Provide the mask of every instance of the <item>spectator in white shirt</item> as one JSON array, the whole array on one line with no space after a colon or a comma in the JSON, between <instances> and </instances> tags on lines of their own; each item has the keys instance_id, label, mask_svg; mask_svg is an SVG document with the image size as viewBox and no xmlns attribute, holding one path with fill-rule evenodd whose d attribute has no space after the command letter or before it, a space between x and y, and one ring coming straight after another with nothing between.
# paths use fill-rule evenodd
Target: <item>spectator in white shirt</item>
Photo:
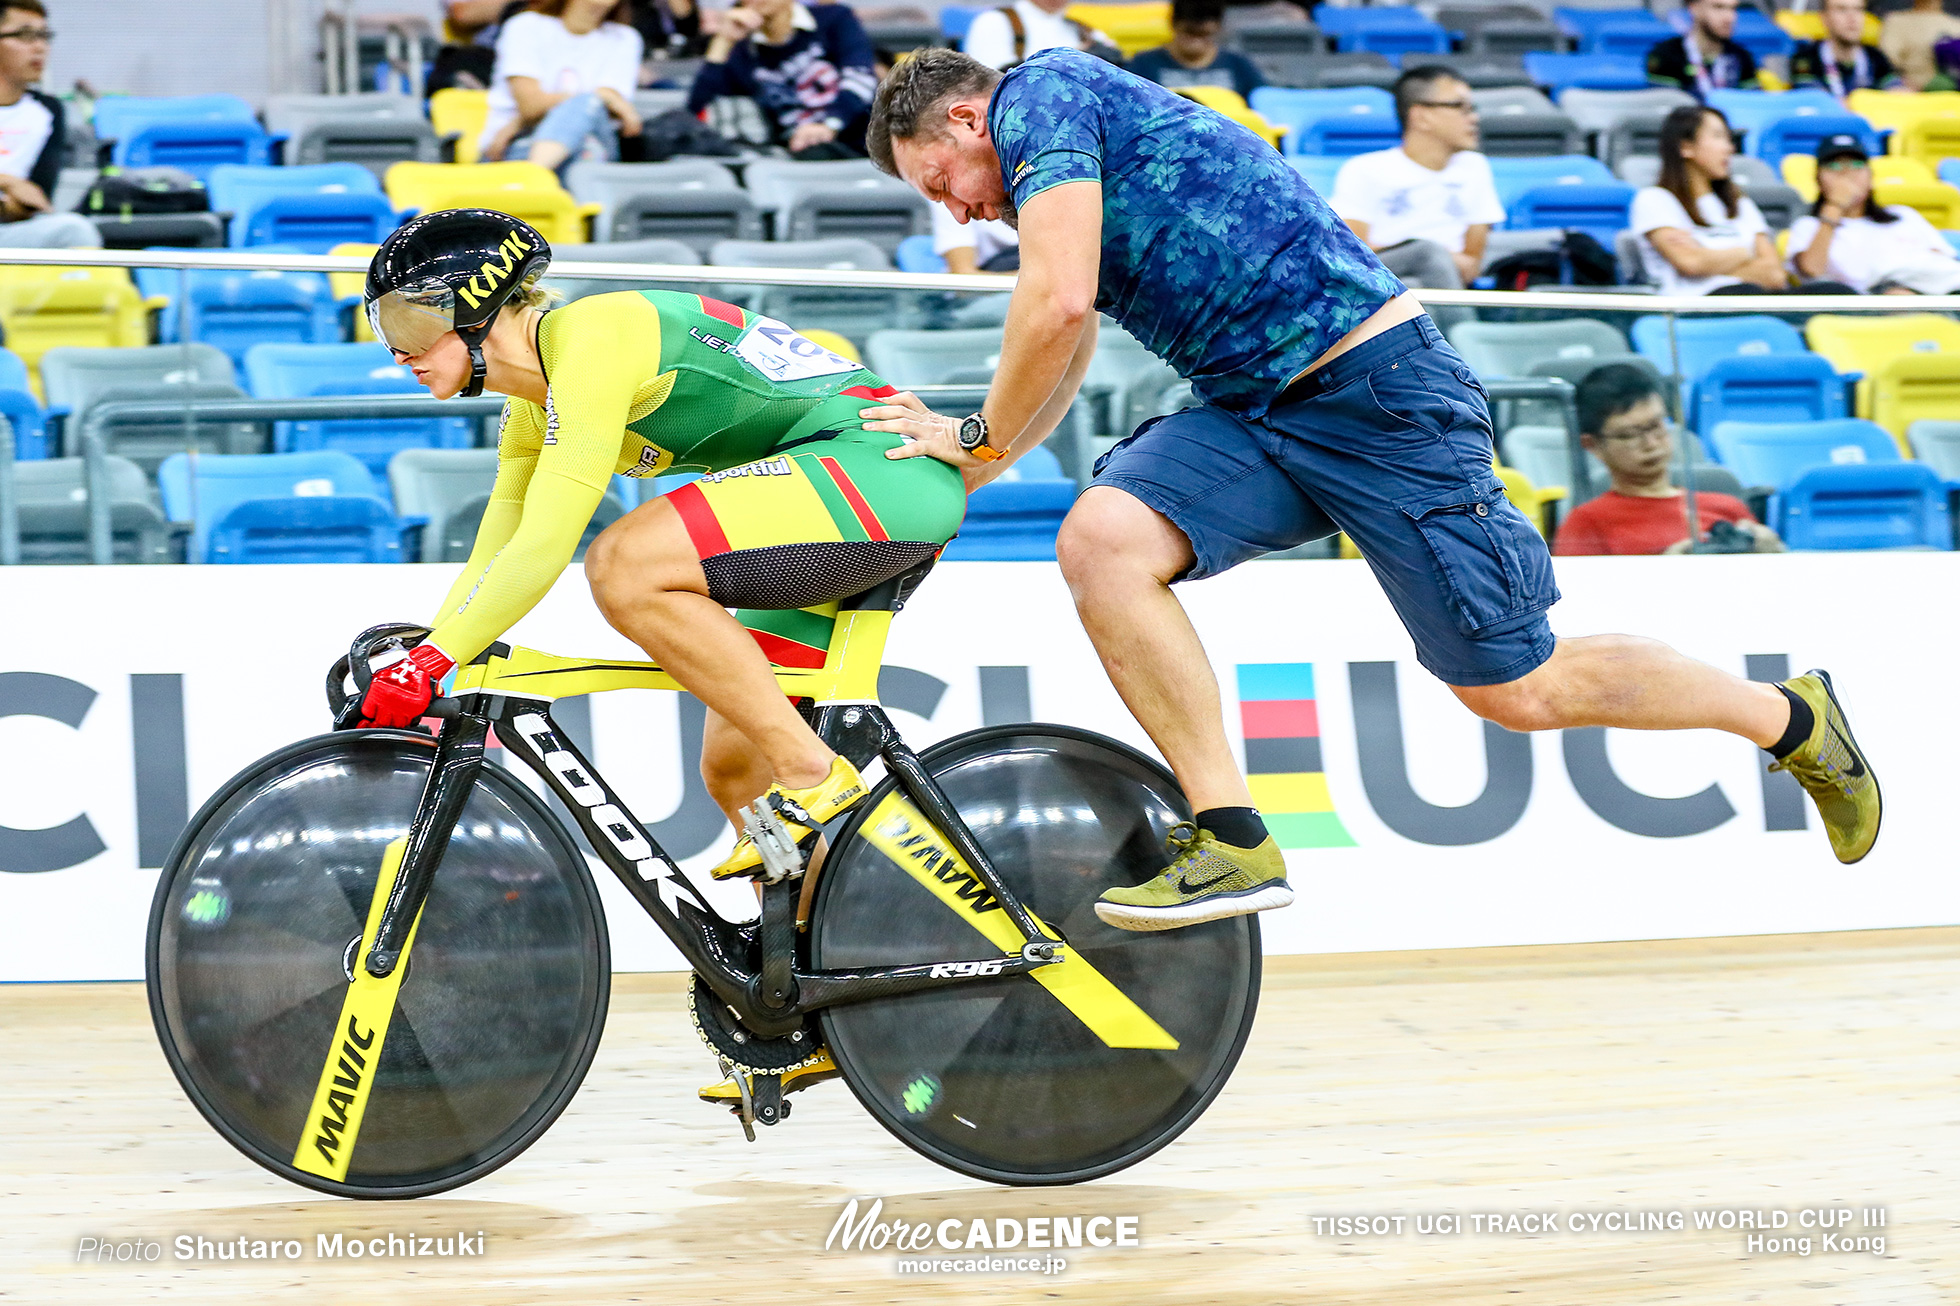
<instances>
[{"instance_id":1,"label":"spectator in white shirt","mask_svg":"<svg viewBox=\"0 0 1960 1306\"><path fill-rule=\"evenodd\" d=\"M947 262L947 272L959 274L1016 272L1019 267L1018 232L1003 221L975 219L961 224L944 205L933 205L933 250Z\"/></svg>"},{"instance_id":2,"label":"spectator in white shirt","mask_svg":"<svg viewBox=\"0 0 1960 1306\"><path fill-rule=\"evenodd\" d=\"M978 14L972 22L960 48L971 57L998 70L1013 67L1040 50L1060 47L1084 50L1121 64L1120 51L1104 33L1064 16L1073 0L1017 0L1012 4Z\"/></svg>"},{"instance_id":3,"label":"spectator in white shirt","mask_svg":"<svg viewBox=\"0 0 1960 1306\"><path fill-rule=\"evenodd\" d=\"M1791 227L1788 242L1791 268L1805 279L1830 278L1863 293L1952 294L1960 291L1960 261L1955 250L1919 212L1905 205L1881 206L1873 200L1873 177L1865 149L1855 134L1826 136L1816 150L1819 197L1808 216L1799 218Z\"/></svg>"},{"instance_id":4,"label":"spectator in white shirt","mask_svg":"<svg viewBox=\"0 0 1960 1306\"><path fill-rule=\"evenodd\" d=\"M1490 227L1505 218L1488 160L1475 150L1479 142L1478 115L1467 84L1443 67L1423 66L1404 72L1394 85L1395 105L1404 140L1397 148L1354 156L1338 172L1330 205L1352 230L1377 253L1385 266L1410 286L1456 290L1478 277Z\"/></svg>"},{"instance_id":5,"label":"spectator in white shirt","mask_svg":"<svg viewBox=\"0 0 1960 1306\"><path fill-rule=\"evenodd\" d=\"M55 188L66 140L62 103L30 88L42 78L53 35L41 0L12 0L0 8L0 246L19 248L101 247L102 239L96 226L80 214L53 212L49 196Z\"/></svg>"},{"instance_id":6,"label":"spectator in white shirt","mask_svg":"<svg viewBox=\"0 0 1960 1306\"><path fill-rule=\"evenodd\" d=\"M1639 190L1629 210L1629 226L1638 238L1643 264L1664 295L1780 292L1789 284L1761 213L1729 175L1736 144L1725 118L1717 109L1684 105L1668 113L1659 136L1660 184Z\"/></svg>"},{"instance_id":7,"label":"spectator in white shirt","mask_svg":"<svg viewBox=\"0 0 1960 1306\"><path fill-rule=\"evenodd\" d=\"M642 38L630 24L630 0L533 0L530 10L512 16L499 30L487 121L481 138L482 157L494 161L515 153L516 143L528 137L527 159L556 171L579 153L589 139L598 141L609 157L618 157L618 135L639 136L644 125L632 102L642 55Z\"/></svg>"}]
</instances>

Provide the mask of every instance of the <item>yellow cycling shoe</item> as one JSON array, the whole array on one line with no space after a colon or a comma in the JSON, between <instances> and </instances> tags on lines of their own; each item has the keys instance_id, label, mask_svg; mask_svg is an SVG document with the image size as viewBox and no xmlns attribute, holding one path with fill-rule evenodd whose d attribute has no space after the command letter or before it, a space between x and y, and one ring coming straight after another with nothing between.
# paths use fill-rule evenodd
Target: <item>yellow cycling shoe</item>
<instances>
[{"instance_id":1,"label":"yellow cycling shoe","mask_svg":"<svg viewBox=\"0 0 1960 1306\"><path fill-rule=\"evenodd\" d=\"M780 1073L781 1092L784 1096L838 1077L841 1073L826 1048L821 1048L808 1060ZM732 1076L717 1084L703 1087L697 1091L701 1100L710 1104L740 1108L742 1099L741 1087Z\"/></svg>"},{"instance_id":2,"label":"yellow cycling shoe","mask_svg":"<svg viewBox=\"0 0 1960 1306\"><path fill-rule=\"evenodd\" d=\"M794 790L775 785L759 800L778 813L787 827L792 840L800 846L812 830L851 808L866 796L867 789L858 771L846 758L834 757L829 774L815 786ZM740 836L730 856L710 872L714 879L756 874L762 869L762 858L751 836L744 832Z\"/></svg>"}]
</instances>

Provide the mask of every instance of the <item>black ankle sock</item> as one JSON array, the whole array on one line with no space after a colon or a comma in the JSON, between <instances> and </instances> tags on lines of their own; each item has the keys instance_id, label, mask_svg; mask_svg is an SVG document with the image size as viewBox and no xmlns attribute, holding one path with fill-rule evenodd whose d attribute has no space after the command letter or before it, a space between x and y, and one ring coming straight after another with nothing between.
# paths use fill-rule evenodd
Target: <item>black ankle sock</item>
<instances>
[{"instance_id":1,"label":"black ankle sock","mask_svg":"<svg viewBox=\"0 0 1960 1306\"><path fill-rule=\"evenodd\" d=\"M1221 842L1234 847L1248 849L1257 847L1269 837L1269 832L1257 810L1250 807L1219 807L1197 813L1195 819L1199 828L1210 831Z\"/></svg>"},{"instance_id":2,"label":"black ankle sock","mask_svg":"<svg viewBox=\"0 0 1960 1306\"><path fill-rule=\"evenodd\" d=\"M1778 684L1779 689L1790 703L1792 716L1783 736L1767 749L1777 759L1783 759L1806 742L1813 730L1815 722L1813 710L1805 700L1786 687Z\"/></svg>"}]
</instances>

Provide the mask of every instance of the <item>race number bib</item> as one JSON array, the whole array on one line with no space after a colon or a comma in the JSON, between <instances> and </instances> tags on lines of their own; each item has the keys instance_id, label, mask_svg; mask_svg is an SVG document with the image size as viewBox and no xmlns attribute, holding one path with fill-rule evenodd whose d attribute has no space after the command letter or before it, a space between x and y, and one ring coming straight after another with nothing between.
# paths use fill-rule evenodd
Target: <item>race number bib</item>
<instances>
[{"instance_id":1,"label":"race number bib","mask_svg":"<svg viewBox=\"0 0 1960 1306\"><path fill-rule=\"evenodd\" d=\"M799 334L778 320L757 316L736 347L735 354L769 379L780 382L793 382L860 370L861 365L828 350Z\"/></svg>"}]
</instances>

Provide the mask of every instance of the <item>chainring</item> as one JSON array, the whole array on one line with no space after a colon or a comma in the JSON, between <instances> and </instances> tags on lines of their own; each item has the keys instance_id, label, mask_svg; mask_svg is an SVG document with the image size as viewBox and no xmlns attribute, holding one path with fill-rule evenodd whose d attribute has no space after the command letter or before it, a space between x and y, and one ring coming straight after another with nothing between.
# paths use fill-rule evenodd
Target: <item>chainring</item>
<instances>
[{"instance_id":1,"label":"chainring","mask_svg":"<svg viewBox=\"0 0 1960 1306\"><path fill-rule=\"evenodd\" d=\"M692 980L689 997L689 1012L696 1033L720 1061L751 1074L781 1074L815 1060L823 1047L822 1034L815 1015L805 1015L801 1028L788 1036L769 1038L760 1036L743 1026L729 1007L696 975Z\"/></svg>"}]
</instances>

